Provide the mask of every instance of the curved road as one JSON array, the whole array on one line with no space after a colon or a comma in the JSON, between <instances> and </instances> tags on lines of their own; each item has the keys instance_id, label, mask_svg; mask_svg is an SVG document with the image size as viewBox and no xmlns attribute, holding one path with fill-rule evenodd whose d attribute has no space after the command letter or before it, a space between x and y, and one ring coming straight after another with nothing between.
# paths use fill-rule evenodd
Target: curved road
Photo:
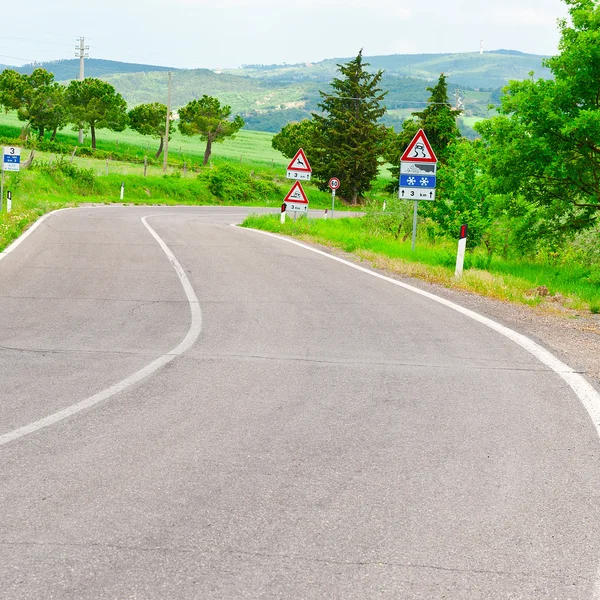
<instances>
[{"instance_id":1,"label":"curved road","mask_svg":"<svg viewBox=\"0 0 600 600\"><path fill-rule=\"evenodd\" d=\"M600 440L580 400L557 374L506 337L443 305L285 241L229 226L243 218L244 208L91 207L54 213L0 263L0 595L5 598L110 599L368 598L433 599L600 599Z\"/></svg>"}]
</instances>

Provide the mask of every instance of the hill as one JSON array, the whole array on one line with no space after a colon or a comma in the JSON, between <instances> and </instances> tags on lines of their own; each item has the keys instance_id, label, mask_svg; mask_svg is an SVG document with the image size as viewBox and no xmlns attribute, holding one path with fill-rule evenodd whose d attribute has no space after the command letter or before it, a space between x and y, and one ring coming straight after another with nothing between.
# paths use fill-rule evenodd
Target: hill
<instances>
[{"instance_id":1,"label":"hill","mask_svg":"<svg viewBox=\"0 0 600 600\"><path fill-rule=\"evenodd\" d=\"M376 56L364 57L373 70L383 70L389 75L436 80L442 71L456 85L463 86L474 89L492 89L504 86L511 79L525 79L532 70L537 77L550 78L550 71L541 65L545 56L535 55L509 50L500 50L482 53L434 54L417 54ZM334 58L315 63L301 63L293 65L246 65L238 69L226 71L232 74L279 82L304 81L329 81L336 74L337 64L346 63L350 58Z\"/></svg>"},{"instance_id":2,"label":"hill","mask_svg":"<svg viewBox=\"0 0 600 600\"><path fill-rule=\"evenodd\" d=\"M179 107L204 94L215 96L245 118L248 129L275 132L288 122L308 117L316 109L320 98L318 90L327 91L329 82L337 75L337 64L348 62L349 58L333 58L314 63L302 63L291 65L246 65L238 69L219 71L204 69L187 70L98 59L86 59L85 76L99 77L113 84L131 107L143 103L157 101L165 102L167 95L167 71L173 71L173 107ZM385 124L399 128L403 120L412 112L423 107L429 95L427 89L443 72L447 76L451 95L457 93L465 102L464 134L473 134L465 124L488 115L488 104L497 102L501 87L513 79L525 79L532 70L539 77L550 78L550 72L541 65L544 57L511 50L500 50L482 53L393 55L365 57L372 71L383 70L382 88L389 91L386 100L388 113L383 120ZM66 82L79 76L79 59L70 59L16 68L23 73L29 73L38 65L54 73L57 80Z\"/></svg>"},{"instance_id":3,"label":"hill","mask_svg":"<svg viewBox=\"0 0 600 600\"><path fill-rule=\"evenodd\" d=\"M173 71L179 70L161 66L139 64L100 59L85 59L85 76L90 77L103 78L108 75L116 73L129 73L150 72ZM57 81L67 81L79 78L79 69L80 63L79 59L65 59L43 63L29 64L19 67L5 67L11 68L23 74L31 74L35 68L41 67L54 74Z\"/></svg>"}]
</instances>

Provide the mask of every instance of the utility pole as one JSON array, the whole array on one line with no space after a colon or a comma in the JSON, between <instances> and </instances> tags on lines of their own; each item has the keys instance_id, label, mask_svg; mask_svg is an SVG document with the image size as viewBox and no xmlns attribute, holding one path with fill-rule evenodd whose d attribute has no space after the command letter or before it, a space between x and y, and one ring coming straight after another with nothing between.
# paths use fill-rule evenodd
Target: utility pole
<instances>
[{"instance_id":1,"label":"utility pole","mask_svg":"<svg viewBox=\"0 0 600 600\"><path fill-rule=\"evenodd\" d=\"M172 73L169 71L168 88L167 111L166 117L165 136L164 147L164 151L163 172L167 173L166 172L167 168L168 154L168 147L170 126L171 106L172 77Z\"/></svg>"},{"instance_id":2,"label":"utility pole","mask_svg":"<svg viewBox=\"0 0 600 600\"><path fill-rule=\"evenodd\" d=\"M84 59L89 58L89 54L86 53L86 50L89 50L89 46L85 46L85 38L80 36L79 40L79 46L74 47L79 51L76 55L80 58L80 67L79 80L82 81L84 80ZM81 128L79 131L79 145L83 144L83 131Z\"/></svg>"}]
</instances>

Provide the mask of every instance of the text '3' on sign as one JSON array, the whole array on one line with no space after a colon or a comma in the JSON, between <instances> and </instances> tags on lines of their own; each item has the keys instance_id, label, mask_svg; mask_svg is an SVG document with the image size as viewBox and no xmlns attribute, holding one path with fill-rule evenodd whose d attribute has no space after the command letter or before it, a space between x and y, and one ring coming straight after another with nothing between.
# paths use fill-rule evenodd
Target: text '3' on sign
<instances>
[{"instance_id":1,"label":"text '3' on sign","mask_svg":"<svg viewBox=\"0 0 600 600\"><path fill-rule=\"evenodd\" d=\"M11 147L4 147L3 152L2 170L6 171L11 171L16 172L20 170L21 148L9 146Z\"/></svg>"},{"instance_id":2,"label":"text '3' on sign","mask_svg":"<svg viewBox=\"0 0 600 600\"><path fill-rule=\"evenodd\" d=\"M291 179L307 181L311 179L312 168L311 168L303 149L299 149L287 168L287 178Z\"/></svg>"}]
</instances>

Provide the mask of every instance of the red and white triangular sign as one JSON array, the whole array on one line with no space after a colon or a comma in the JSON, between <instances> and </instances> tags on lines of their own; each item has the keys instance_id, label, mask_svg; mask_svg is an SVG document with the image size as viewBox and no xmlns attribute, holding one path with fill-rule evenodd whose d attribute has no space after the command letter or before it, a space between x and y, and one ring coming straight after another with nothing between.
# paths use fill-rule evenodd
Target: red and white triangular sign
<instances>
[{"instance_id":1,"label":"red and white triangular sign","mask_svg":"<svg viewBox=\"0 0 600 600\"><path fill-rule=\"evenodd\" d=\"M434 163L438 162L434 152L423 129L420 129L414 137L402 156L401 161L411 162Z\"/></svg>"},{"instance_id":2,"label":"red and white triangular sign","mask_svg":"<svg viewBox=\"0 0 600 600\"><path fill-rule=\"evenodd\" d=\"M312 173L312 170L304 152L303 149L299 149L298 151L288 166L287 169L292 171L296 171L308 173Z\"/></svg>"},{"instance_id":3,"label":"red and white triangular sign","mask_svg":"<svg viewBox=\"0 0 600 600\"><path fill-rule=\"evenodd\" d=\"M284 202L308 204L309 202L307 197L299 181L293 185L290 191L285 198Z\"/></svg>"}]
</instances>

